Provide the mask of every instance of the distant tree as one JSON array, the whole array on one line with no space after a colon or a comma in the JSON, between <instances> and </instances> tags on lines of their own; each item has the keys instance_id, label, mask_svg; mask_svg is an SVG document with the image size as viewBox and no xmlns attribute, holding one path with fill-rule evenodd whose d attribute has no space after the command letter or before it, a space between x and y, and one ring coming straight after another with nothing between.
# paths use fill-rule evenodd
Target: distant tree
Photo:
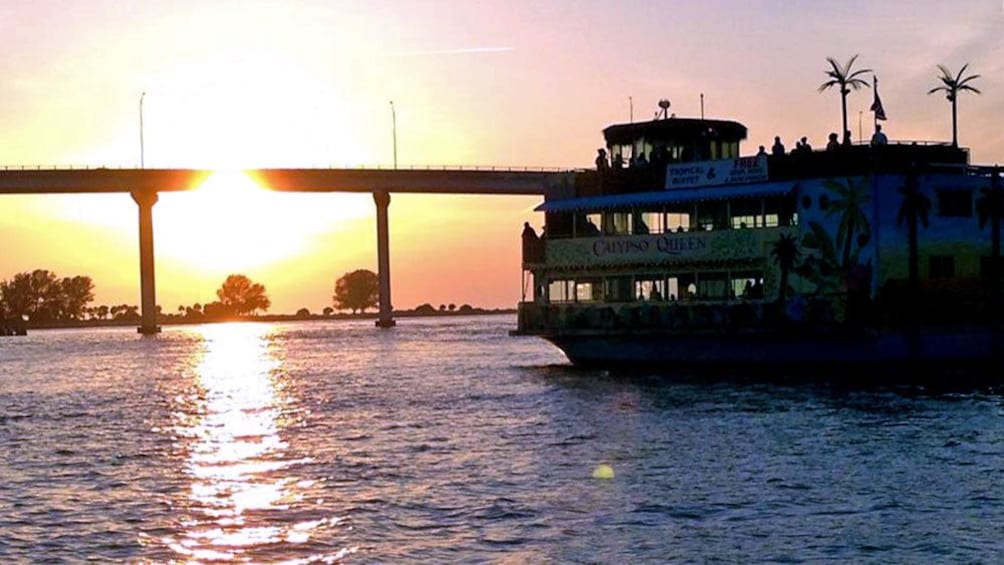
<instances>
[{"instance_id":1,"label":"distant tree","mask_svg":"<svg viewBox=\"0 0 1004 565\"><path fill-rule=\"evenodd\" d=\"M233 317L236 313L235 309L231 306L218 301L213 302L202 305L201 316L207 319L214 320L224 319Z\"/></svg>"},{"instance_id":2,"label":"distant tree","mask_svg":"<svg viewBox=\"0 0 1004 565\"><path fill-rule=\"evenodd\" d=\"M109 307L106 305L101 305L97 307L97 312L98 318L103 320L107 318L109 314Z\"/></svg>"},{"instance_id":3,"label":"distant tree","mask_svg":"<svg viewBox=\"0 0 1004 565\"><path fill-rule=\"evenodd\" d=\"M929 95L940 91L946 93L946 99L951 102L952 108L952 146L958 146L957 125L957 97L960 92L970 91L976 94L981 94L980 90L970 85L970 82L980 78L980 75L973 75L962 77L968 67L968 63L963 65L959 72L954 76L945 65L937 65L942 74L938 78L943 84L928 91Z\"/></svg>"},{"instance_id":4,"label":"distant tree","mask_svg":"<svg viewBox=\"0 0 1004 565\"><path fill-rule=\"evenodd\" d=\"M183 305L179 305L177 308L177 310L179 315L184 315L186 312L186 307Z\"/></svg>"},{"instance_id":5,"label":"distant tree","mask_svg":"<svg viewBox=\"0 0 1004 565\"><path fill-rule=\"evenodd\" d=\"M302 319L309 318L311 314L310 313L309 309L304 307L297 310L295 316Z\"/></svg>"},{"instance_id":6,"label":"distant tree","mask_svg":"<svg viewBox=\"0 0 1004 565\"><path fill-rule=\"evenodd\" d=\"M452 303L448 305L448 309L450 312L454 312L456 309L457 308L455 304Z\"/></svg>"},{"instance_id":7,"label":"distant tree","mask_svg":"<svg viewBox=\"0 0 1004 565\"><path fill-rule=\"evenodd\" d=\"M841 67L833 57L826 57L831 68L823 72L830 78L826 82L822 83L818 89L820 93L834 86L838 86L841 95L842 111L842 127L841 132L849 131L848 127L846 97L851 91L869 87L868 82L859 77L865 74L872 73L872 69L851 70L858 56L857 54L852 57Z\"/></svg>"},{"instance_id":8,"label":"distant tree","mask_svg":"<svg viewBox=\"0 0 1004 565\"><path fill-rule=\"evenodd\" d=\"M199 304L200 303L196 303L192 305L192 309L195 314L202 314L203 312L203 305Z\"/></svg>"},{"instance_id":9,"label":"distant tree","mask_svg":"<svg viewBox=\"0 0 1004 565\"><path fill-rule=\"evenodd\" d=\"M332 307L328 306L329 307L325 307L322 311L325 317L329 317L334 313L334 309Z\"/></svg>"},{"instance_id":10,"label":"distant tree","mask_svg":"<svg viewBox=\"0 0 1004 565\"><path fill-rule=\"evenodd\" d=\"M415 312L421 314L433 314L437 311L430 303L425 303L415 308Z\"/></svg>"},{"instance_id":11,"label":"distant tree","mask_svg":"<svg viewBox=\"0 0 1004 565\"><path fill-rule=\"evenodd\" d=\"M131 321L138 321L141 317L139 311L139 307L135 305L125 305L123 311L123 319Z\"/></svg>"},{"instance_id":12,"label":"distant tree","mask_svg":"<svg viewBox=\"0 0 1004 565\"><path fill-rule=\"evenodd\" d=\"M221 304L229 308L237 315L243 315L252 314L259 310L267 311L271 304L263 285L252 282L247 276L239 274L230 274L216 293Z\"/></svg>"},{"instance_id":13,"label":"distant tree","mask_svg":"<svg viewBox=\"0 0 1004 565\"><path fill-rule=\"evenodd\" d=\"M377 306L379 299L379 281L376 273L368 270L357 270L345 274L336 281L334 290L333 301L335 307L344 310L350 310L354 313L361 311L362 312L369 308Z\"/></svg>"},{"instance_id":14,"label":"distant tree","mask_svg":"<svg viewBox=\"0 0 1004 565\"><path fill-rule=\"evenodd\" d=\"M79 276L60 279L52 272L40 269L30 272L25 272L14 275L11 280L0 282L0 301L6 316L15 317L27 316L31 321L46 321L81 319L87 312L87 304L93 300L93 283L89 277Z\"/></svg>"},{"instance_id":15,"label":"distant tree","mask_svg":"<svg viewBox=\"0 0 1004 565\"><path fill-rule=\"evenodd\" d=\"M458 312L465 313L473 312L473 310L474 310L472 306L468 304L464 304L459 307Z\"/></svg>"},{"instance_id":16,"label":"distant tree","mask_svg":"<svg viewBox=\"0 0 1004 565\"><path fill-rule=\"evenodd\" d=\"M444 312L448 309L447 308L445 304L440 304L439 306L439 310L440 312Z\"/></svg>"}]
</instances>

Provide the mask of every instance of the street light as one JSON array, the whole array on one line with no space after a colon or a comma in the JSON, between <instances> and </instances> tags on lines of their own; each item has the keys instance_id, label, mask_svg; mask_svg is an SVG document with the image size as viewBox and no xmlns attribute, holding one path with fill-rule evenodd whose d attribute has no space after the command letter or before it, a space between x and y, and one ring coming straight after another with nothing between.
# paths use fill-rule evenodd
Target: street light
<instances>
[{"instance_id":1,"label":"street light","mask_svg":"<svg viewBox=\"0 0 1004 565\"><path fill-rule=\"evenodd\" d=\"M145 90L141 95L139 102L139 115L140 137L140 144L141 168L145 168L144 141L143 114L143 103L145 95Z\"/></svg>"},{"instance_id":2,"label":"street light","mask_svg":"<svg viewBox=\"0 0 1004 565\"><path fill-rule=\"evenodd\" d=\"M397 152L396 129L396 115L395 110L394 103L391 99L390 105L392 116L393 149L393 159L394 167L396 170L398 165L397 158Z\"/></svg>"}]
</instances>

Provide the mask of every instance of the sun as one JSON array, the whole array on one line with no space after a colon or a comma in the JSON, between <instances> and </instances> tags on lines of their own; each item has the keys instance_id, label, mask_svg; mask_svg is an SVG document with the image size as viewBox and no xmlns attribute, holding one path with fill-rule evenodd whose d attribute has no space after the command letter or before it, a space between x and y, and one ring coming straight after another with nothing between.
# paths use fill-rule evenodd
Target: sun
<instances>
[{"instance_id":1,"label":"sun","mask_svg":"<svg viewBox=\"0 0 1004 565\"><path fill-rule=\"evenodd\" d=\"M338 230L341 221L372 214L371 206L363 199L321 194L303 195L273 192L263 187L242 171L217 171L192 193L162 193L155 211L156 246L158 256L177 259L205 273L226 273L257 268L308 253L319 238Z\"/></svg>"}]
</instances>

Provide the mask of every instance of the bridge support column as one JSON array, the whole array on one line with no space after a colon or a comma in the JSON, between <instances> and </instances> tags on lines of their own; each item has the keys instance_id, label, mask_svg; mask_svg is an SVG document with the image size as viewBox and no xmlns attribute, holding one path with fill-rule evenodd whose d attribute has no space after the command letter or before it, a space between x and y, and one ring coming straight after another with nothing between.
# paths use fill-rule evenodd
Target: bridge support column
<instances>
[{"instance_id":1,"label":"bridge support column","mask_svg":"<svg viewBox=\"0 0 1004 565\"><path fill-rule=\"evenodd\" d=\"M388 210L391 196L385 191L375 191L373 195L376 206L377 239L378 261L379 297L379 312L376 326L383 328L393 327L395 323L392 313L389 266L390 262L389 251Z\"/></svg>"},{"instance_id":2,"label":"bridge support column","mask_svg":"<svg viewBox=\"0 0 1004 565\"><path fill-rule=\"evenodd\" d=\"M130 194L139 207L139 240L141 295L141 324L137 331L144 335L152 335L160 332L161 328L157 324L156 300L155 289L153 222L152 213L153 207L159 199L156 191L135 191Z\"/></svg>"}]
</instances>

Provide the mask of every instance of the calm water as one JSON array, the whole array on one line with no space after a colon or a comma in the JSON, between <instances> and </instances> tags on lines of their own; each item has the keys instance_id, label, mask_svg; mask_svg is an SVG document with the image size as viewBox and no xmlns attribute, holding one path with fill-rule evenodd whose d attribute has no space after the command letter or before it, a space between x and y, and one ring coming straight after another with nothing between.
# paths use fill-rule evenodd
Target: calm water
<instances>
[{"instance_id":1,"label":"calm water","mask_svg":"<svg viewBox=\"0 0 1004 565\"><path fill-rule=\"evenodd\" d=\"M140 339L132 329L53 331L0 340L0 561L95 561L416 562L487 562L842 561L1001 561L1004 544L1004 397L983 393L930 394L911 389L847 391L828 386L682 382L570 369L561 354L541 340L506 336L515 321L509 317L404 320L392 331L375 331L369 322L213 325L168 329L155 339ZM612 481L591 478L599 463L610 463L616 474Z\"/></svg>"}]
</instances>

